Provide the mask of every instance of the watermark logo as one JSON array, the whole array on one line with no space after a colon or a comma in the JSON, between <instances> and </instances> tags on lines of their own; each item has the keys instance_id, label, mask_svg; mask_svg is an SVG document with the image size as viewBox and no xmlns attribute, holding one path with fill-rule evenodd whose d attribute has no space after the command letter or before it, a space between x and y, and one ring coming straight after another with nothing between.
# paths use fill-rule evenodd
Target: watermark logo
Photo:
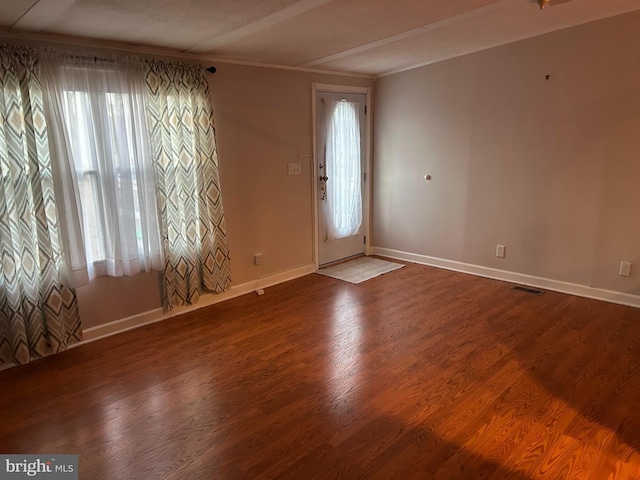
<instances>
[{"instance_id":1,"label":"watermark logo","mask_svg":"<svg viewBox=\"0 0 640 480\"><path fill-rule=\"evenodd\" d=\"M0 480L42 479L51 480L78 480L78 455L61 454L59 455L0 455Z\"/></svg>"}]
</instances>

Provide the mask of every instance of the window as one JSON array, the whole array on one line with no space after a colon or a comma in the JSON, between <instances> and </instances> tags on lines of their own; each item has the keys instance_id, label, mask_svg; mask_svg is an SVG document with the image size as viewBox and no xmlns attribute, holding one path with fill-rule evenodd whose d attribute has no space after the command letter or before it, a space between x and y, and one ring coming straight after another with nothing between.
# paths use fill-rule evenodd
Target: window
<instances>
[{"instance_id":1,"label":"window","mask_svg":"<svg viewBox=\"0 0 640 480\"><path fill-rule=\"evenodd\" d=\"M106 250L104 244L104 215L98 170L95 159L95 145L91 133L87 131L88 121L85 110L82 106L87 100L87 94L80 92L64 91L66 125L70 136L71 146L82 207L86 254L89 262L106 261Z\"/></svg>"},{"instance_id":2,"label":"window","mask_svg":"<svg viewBox=\"0 0 640 480\"><path fill-rule=\"evenodd\" d=\"M86 285L91 278L105 274L111 276L134 275L141 271L162 270L163 302L167 307L195 303L205 290L221 292L230 286L229 256L220 194L215 135L206 79L200 66L165 63L140 59L105 59L47 51L40 60L51 161L58 204L58 221L64 239L65 274L73 287Z\"/></svg>"},{"instance_id":3,"label":"window","mask_svg":"<svg viewBox=\"0 0 640 480\"><path fill-rule=\"evenodd\" d=\"M326 170L330 187L326 204L327 214L327 239L332 240L348 237L358 233L362 224L361 159L361 138L357 103L344 100L337 101L330 99L326 103L329 114L326 145Z\"/></svg>"},{"instance_id":4,"label":"window","mask_svg":"<svg viewBox=\"0 0 640 480\"><path fill-rule=\"evenodd\" d=\"M92 98L88 93L77 91L64 91L65 119L71 142L71 147L82 208L87 260L95 265L106 263L109 239L106 235L110 196L104 191L111 188L122 193L124 205L120 205L116 212L123 222L133 222L137 250L142 252L143 230L138 195L136 170L134 161L136 155L132 148L130 137L133 132L131 116L123 106L129 103L129 94L103 93L92 99L101 103L100 110L107 113L106 121L101 127L102 136L97 132L96 125L100 121L90 117L92 110L91 104ZM113 165L113 171L100 165L110 160ZM101 158L106 155L111 158ZM111 172L112 178L107 178Z\"/></svg>"},{"instance_id":5,"label":"window","mask_svg":"<svg viewBox=\"0 0 640 480\"><path fill-rule=\"evenodd\" d=\"M81 60L73 59L53 66L54 97L51 103L51 111L63 120L57 131L58 138L65 138L63 155L75 180L76 201L81 215L81 234L88 277L132 275L152 269L161 269L160 239L153 181L152 163L145 117L143 76L135 65L83 65Z\"/></svg>"}]
</instances>

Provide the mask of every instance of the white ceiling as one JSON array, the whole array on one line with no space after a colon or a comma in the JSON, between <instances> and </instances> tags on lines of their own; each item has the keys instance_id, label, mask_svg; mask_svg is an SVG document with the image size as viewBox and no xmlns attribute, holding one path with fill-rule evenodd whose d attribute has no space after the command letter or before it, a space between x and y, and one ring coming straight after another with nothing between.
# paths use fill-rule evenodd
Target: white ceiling
<instances>
[{"instance_id":1,"label":"white ceiling","mask_svg":"<svg viewBox=\"0 0 640 480\"><path fill-rule=\"evenodd\" d=\"M249 62L376 75L399 71L580 24L640 9L640 0L576 0L542 9L525 0L0 0L0 28L7 34L24 31L77 36L129 44L169 48L187 53Z\"/></svg>"}]
</instances>

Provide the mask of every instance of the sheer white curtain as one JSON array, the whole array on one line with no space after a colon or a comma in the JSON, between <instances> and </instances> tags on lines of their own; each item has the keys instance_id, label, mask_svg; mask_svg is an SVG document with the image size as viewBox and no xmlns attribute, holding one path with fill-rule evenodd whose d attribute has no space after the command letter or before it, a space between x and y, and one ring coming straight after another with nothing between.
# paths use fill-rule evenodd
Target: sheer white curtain
<instances>
[{"instance_id":1,"label":"sheer white curtain","mask_svg":"<svg viewBox=\"0 0 640 480\"><path fill-rule=\"evenodd\" d=\"M361 156L359 114L359 104L343 100L337 101L328 99L326 104L327 120L326 158L327 194L327 203L325 211L327 215L327 240L329 241L350 236L357 234L362 223Z\"/></svg>"},{"instance_id":2,"label":"sheer white curtain","mask_svg":"<svg viewBox=\"0 0 640 480\"><path fill-rule=\"evenodd\" d=\"M99 275L122 276L162 268L161 248L152 164L144 105L145 92L144 71L142 64L136 61L101 60L48 51L42 55L42 70L53 157L60 179L60 193L64 206L61 222L68 233L66 241L68 259L76 286Z\"/></svg>"}]
</instances>

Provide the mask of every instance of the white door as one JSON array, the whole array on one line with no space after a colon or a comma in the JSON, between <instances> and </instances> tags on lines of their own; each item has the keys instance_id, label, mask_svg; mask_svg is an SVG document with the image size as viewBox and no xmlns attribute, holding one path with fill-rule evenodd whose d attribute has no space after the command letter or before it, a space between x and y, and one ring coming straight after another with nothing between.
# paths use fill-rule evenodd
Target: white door
<instances>
[{"instance_id":1,"label":"white door","mask_svg":"<svg viewBox=\"0 0 640 480\"><path fill-rule=\"evenodd\" d=\"M366 177L365 166L365 95L333 93L319 91L316 95L317 176L318 188L318 246L319 266L366 252L365 251L365 195L364 182Z\"/></svg>"}]
</instances>

